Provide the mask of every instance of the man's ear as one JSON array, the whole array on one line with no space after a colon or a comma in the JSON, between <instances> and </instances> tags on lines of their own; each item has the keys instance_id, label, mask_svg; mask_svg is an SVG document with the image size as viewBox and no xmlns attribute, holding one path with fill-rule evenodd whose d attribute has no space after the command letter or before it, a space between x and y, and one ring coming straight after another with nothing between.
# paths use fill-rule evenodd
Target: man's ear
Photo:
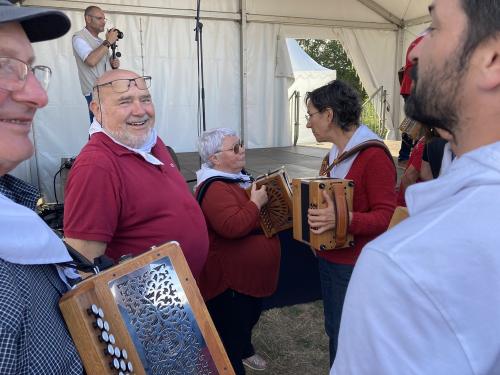
<instances>
[{"instance_id":1,"label":"man's ear","mask_svg":"<svg viewBox=\"0 0 500 375\"><path fill-rule=\"evenodd\" d=\"M92 113L93 113L95 118L102 124L102 116L101 109L98 103L94 100L93 99L90 103L89 108Z\"/></svg>"},{"instance_id":2,"label":"man's ear","mask_svg":"<svg viewBox=\"0 0 500 375\"><path fill-rule=\"evenodd\" d=\"M480 70L480 75L478 81L479 87L484 90L494 90L500 88L500 35L484 42L477 48L479 56L478 66Z\"/></svg>"},{"instance_id":3,"label":"man's ear","mask_svg":"<svg viewBox=\"0 0 500 375\"><path fill-rule=\"evenodd\" d=\"M451 141L453 140L453 135L447 130L440 128L434 128L437 133L438 133L440 137L450 142Z\"/></svg>"}]
</instances>

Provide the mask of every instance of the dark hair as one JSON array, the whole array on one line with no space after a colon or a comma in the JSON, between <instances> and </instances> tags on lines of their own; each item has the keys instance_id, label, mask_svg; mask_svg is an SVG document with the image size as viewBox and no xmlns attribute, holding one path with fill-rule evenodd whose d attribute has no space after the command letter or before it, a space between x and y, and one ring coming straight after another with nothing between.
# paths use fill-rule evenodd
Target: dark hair
<instances>
[{"instance_id":1,"label":"dark hair","mask_svg":"<svg viewBox=\"0 0 500 375\"><path fill-rule=\"evenodd\" d=\"M468 62L471 55L481 43L490 38L498 37L498 33L500 32L500 0L461 0L461 4L464 12L467 18L466 37L463 47L463 51L459 61L460 67L464 68Z\"/></svg>"},{"instance_id":2,"label":"dark hair","mask_svg":"<svg viewBox=\"0 0 500 375\"><path fill-rule=\"evenodd\" d=\"M339 80L335 80L310 92L307 92L305 96L305 104L309 102L321 112L330 107L334 113L334 123L338 125L344 131L348 131L353 126L358 126L361 113L361 105L358 93L346 82Z\"/></svg>"}]
</instances>

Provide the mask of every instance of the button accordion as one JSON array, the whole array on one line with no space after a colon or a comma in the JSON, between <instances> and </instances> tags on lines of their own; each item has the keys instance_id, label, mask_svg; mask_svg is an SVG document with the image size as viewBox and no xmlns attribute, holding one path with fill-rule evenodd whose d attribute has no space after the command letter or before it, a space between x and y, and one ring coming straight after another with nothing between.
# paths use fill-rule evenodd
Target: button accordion
<instances>
[{"instance_id":1,"label":"button accordion","mask_svg":"<svg viewBox=\"0 0 500 375\"><path fill-rule=\"evenodd\" d=\"M314 178L305 178L293 179L292 183L293 199L293 237L297 240L309 244L314 248L321 251L350 247L354 246L354 240L352 234L348 233L349 218L349 214L353 209L352 204L353 198L354 182L350 180L324 177L316 177ZM326 203L322 194L323 190L327 192L333 200L336 226L333 230L327 231L321 234L316 234L310 231L308 220L308 208L326 208Z\"/></svg>"},{"instance_id":2,"label":"button accordion","mask_svg":"<svg viewBox=\"0 0 500 375\"><path fill-rule=\"evenodd\" d=\"M179 374L234 374L231 365L181 250L177 242L170 242L88 278L64 295L60 301L60 307L85 368L87 374L138 374L142 375Z\"/></svg>"},{"instance_id":3,"label":"button accordion","mask_svg":"<svg viewBox=\"0 0 500 375\"><path fill-rule=\"evenodd\" d=\"M256 178L255 181L258 189L265 184L268 197L268 203L262 207L260 211L260 221L262 229L266 237L270 238L280 231L292 228L293 224L292 216L293 214L292 193L288 177L284 167ZM251 188L247 188L247 193L250 198L251 193Z\"/></svg>"}]
</instances>

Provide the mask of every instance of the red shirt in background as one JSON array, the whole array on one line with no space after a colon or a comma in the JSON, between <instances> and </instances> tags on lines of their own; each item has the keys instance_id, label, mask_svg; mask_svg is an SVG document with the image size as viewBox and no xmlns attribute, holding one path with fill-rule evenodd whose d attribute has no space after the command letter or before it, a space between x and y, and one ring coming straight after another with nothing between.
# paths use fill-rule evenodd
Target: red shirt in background
<instances>
[{"instance_id":1,"label":"red shirt in background","mask_svg":"<svg viewBox=\"0 0 500 375\"><path fill-rule=\"evenodd\" d=\"M412 61L409 59L409 55L413 48L422 40L423 36L419 36L418 38L413 41L410 45L407 50L406 57L406 61L403 74L403 78L401 83L400 94L406 96L410 95L411 91L411 86L412 80L410 76L410 72L413 65Z\"/></svg>"}]
</instances>

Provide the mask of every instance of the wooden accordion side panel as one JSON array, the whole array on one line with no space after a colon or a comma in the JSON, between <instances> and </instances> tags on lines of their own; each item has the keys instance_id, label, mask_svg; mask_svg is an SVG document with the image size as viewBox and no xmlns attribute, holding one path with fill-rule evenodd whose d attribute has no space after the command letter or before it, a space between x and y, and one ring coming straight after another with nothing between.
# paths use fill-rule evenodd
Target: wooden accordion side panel
<instances>
[{"instance_id":1,"label":"wooden accordion side panel","mask_svg":"<svg viewBox=\"0 0 500 375\"><path fill-rule=\"evenodd\" d=\"M333 189L335 184L340 184L344 191L347 204L347 211L351 212L353 208L352 204L354 185L353 181L343 179L314 177L316 178L305 178L293 179L292 183L293 199L293 237L297 240L309 244L315 249L323 251L349 247L354 246L354 239L351 233L347 233L347 241L342 245L337 244L335 230L330 230L318 235L311 232L308 223L307 212L309 208L324 208L327 206L322 194L322 190L326 190L335 203Z\"/></svg>"},{"instance_id":2,"label":"wooden accordion side panel","mask_svg":"<svg viewBox=\"0 0 500 375\"><path fill-rule=\"evenodd\" d=\"M292 216L293 212L292 195L291 189L284 167L276 171L258 178L255 181L258 189L265 184L268 197L268 203L261 208L260 212L261 226L266 237L270 238L280 231L292 228L293 224ZM249 197L251 193L251 187L246 191Z\"/></svg>"},{"instance_id":3,"label":"wooden accordion side panel","mask_svg":"<svg viewBox=\"0 0 500 375\"><path fill-rule=\"evenodd\" d=\"M184 375L234 374L229 360L180 248L176 242L170 242L102 272L83 281L61 298L60 307L87 373L103 375L119 374Z\"/></svg>"}]
</instances>

